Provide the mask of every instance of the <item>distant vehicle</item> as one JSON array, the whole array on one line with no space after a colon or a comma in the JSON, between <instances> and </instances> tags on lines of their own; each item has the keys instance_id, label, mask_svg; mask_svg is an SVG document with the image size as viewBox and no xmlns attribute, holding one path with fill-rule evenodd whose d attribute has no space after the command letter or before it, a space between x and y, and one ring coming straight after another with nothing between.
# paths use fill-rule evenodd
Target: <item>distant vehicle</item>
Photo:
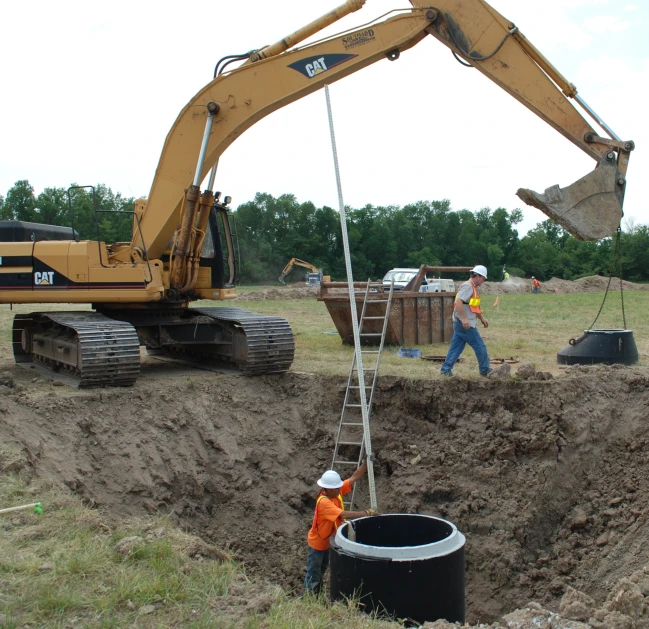
<instances>
[{"instance_id":1,"label":"distant vehicle","mask_svg":"<svg viewBox=\"0 0 649 629\"><path fill-rule=\"evenodd\" d=\"M396 268L391 270L384 276L383 281L384 289L389 289L392 282L394 279L394 290L403 290L408 283L417 275L419 269L407 268ZM423 285L427 285L427 279L425 279Z\"/></svg>"},{"instance_id":2,"label":"distant vehicle","mask_svg":"<svg viewBox=\"0 0 649 629\"><path fill-rule=\"evenodd\" d=\"M453 280L449 279L433 278L435 279L429 279L427 284L422 284L418 292L455 292L455 285Z\"/></svg>"},{"instance_id":3,"label":"distant vehicle","mask_svg":"<svg viewBox=\"0 0 649 629\"><path fill-rule=\"evenodd\" d=\"M331 281L331 277L327 275L323 275L322 271L310 263L293 257L286 265L278 279L283 284L285 284L285 278L295 266L300 266L309 269L310 271L306 276L306 286L319 287L322 281L329 282Z\"/></svg>"},{"instance_id":4,"label":"distant vehicle","mask_svg":"<svg viewBox=\"0 0 649 629\"><path fill-rule=\"evenodd\" d=\"M391 270L384 276L383 281L384 289L388 290L393 279L394 279L394 291L403 290L412 279L416 276L420 269L406 268L396 268ZM454 280L429 277L424 277L421 285L417 292L455 292Z\"/></svg>"}]
</instances>

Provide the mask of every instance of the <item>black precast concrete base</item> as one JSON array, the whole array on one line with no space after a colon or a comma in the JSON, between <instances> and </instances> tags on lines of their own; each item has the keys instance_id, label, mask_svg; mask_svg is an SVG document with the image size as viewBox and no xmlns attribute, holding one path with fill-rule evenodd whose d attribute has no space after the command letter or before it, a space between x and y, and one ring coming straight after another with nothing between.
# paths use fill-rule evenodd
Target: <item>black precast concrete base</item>
<instances>
[{"instance_id":1,"label":"black precast concrete base","mask_svg":"<svg viewBox=\"0 0 649 629\"><path fill-rule=\"evenodd\" d=\"M465 622L465 585L464 536L450 522L431 516L411 514L391 514L354 520L356 540L350 540L350 522L339 528L330 550L331 576L331 597L335 600L359 596L364 610L419 623L444 619L450 622Z\"/></svg>"},{"instance_id":2,"label":"black precast concrete base","mask_svg":"<svg viewBox=\"0 0 649 629\"><path fill-rule=\"evenodd\" d=\"M557 353L557 364L573 365L578 364L618 364L631 365L637 363L639 356L632 330L612 329L586 330L582 336L576 339L571 339L570 344Z\"/></svg>"}]
</instances>

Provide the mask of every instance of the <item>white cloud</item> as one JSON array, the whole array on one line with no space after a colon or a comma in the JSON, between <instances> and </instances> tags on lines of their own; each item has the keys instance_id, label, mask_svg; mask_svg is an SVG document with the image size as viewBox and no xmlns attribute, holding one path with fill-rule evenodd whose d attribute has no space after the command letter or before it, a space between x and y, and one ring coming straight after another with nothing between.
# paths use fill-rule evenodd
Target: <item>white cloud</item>
<instances>
[{"instance_id":1,"label":"white cloud","mask_svg":"<svg viewBox=\"0 0 649 629\"><path fill-rule=\"evenodd\" d=\"M631 21L623 20L616 16L607 16L600 15L584 19L584 24L587 30L596 34L602 34L608 32L621 32L630 28L633 24Z\"/></svg>"}]
</instances>

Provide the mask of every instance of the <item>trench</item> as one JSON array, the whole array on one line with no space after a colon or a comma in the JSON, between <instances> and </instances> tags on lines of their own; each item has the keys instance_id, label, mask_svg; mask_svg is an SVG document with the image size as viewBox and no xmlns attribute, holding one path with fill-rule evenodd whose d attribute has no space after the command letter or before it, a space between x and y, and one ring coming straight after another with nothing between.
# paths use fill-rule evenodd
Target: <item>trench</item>
<instances>
[{"instance_id":1,"label":"trench","mask_svg":"<svg viewBox=\"0 0 649 629\"><path fill-rule=\"evenodd\" d=\"M466 607L468 623L490 622L533 600L555 610L569 584L601 600L610 580L643 565L636 551L648 541L647 504L649 465L649 435L646 420L649 403L649 378L637 369L585 368L550 381L487 380L416 381L381 377L375 400L372 429L379 508L386 513L414 513L438 516L453 522L466 537ZM57 387L54 392L17 386L0 377L3 411L0 439L24 447L37 474L58 478L90 504L120 517L162 513L206 540L233 553L249 573L290 588L300 588L306 561L306 534L312 519L317 477L329 466L346 383L342 378L296 373L252 379L211 373L158 381L144 374L133 388L82 392ZM366 487L360 487L359 506L367 501Z\"/></svg>"}]
</instances>

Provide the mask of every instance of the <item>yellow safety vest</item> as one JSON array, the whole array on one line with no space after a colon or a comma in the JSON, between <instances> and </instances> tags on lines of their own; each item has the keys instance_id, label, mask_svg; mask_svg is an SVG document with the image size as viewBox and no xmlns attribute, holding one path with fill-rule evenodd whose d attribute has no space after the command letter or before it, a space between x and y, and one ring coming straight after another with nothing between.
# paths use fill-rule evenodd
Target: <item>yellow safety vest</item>
<instances>
[{"instance_id":1,"label":"yellow safety vest","mask_svg":"<svg viewBox=\"0 0 649 629\"><path fill-rule=\"evenodd\" d=\"M321 537L317 528L317 512L319 503L323 498L328 497L322 494L317 497L316 504L314 515L314 518L312 528L315 529L321 539L326 539ZM344 503L343 498L341 493L337 497L340 501L340 507L344 512ZM337 531L338 526L338 518L334 523L334 531Z\"/></svg>"},{"instance_id":2,"label":"yellow safety vest","mask_svg":"<svg viewBox=\"0 0 649 629\"><path fill-rule=\"evenodd\" d=\"M481 300L476 286L469 280L467 283L471 284L473 291L473 295L469 301L469 305L470 311L477 314L481 314L483 311L480 307Z\"/></svg>"}]
</instances>

